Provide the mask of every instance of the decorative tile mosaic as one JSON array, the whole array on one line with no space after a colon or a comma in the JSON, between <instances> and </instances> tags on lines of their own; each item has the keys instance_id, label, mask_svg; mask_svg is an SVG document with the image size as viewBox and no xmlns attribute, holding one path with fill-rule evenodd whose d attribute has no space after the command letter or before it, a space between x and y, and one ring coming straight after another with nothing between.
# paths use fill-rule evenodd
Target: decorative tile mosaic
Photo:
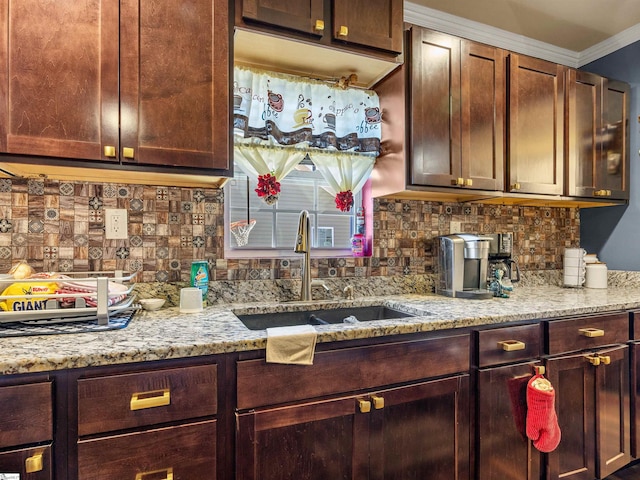
<instances>
[{"instance_id":1,"label":"decorative tile mosaic","mask_svg":"<svg viewBox=\"0 0 640 480\"><path fill-rule=\"evenodd\" d=\"M300 259L224 259L224 198L222 190L214 189L107 184L31 179L1 179L0 184L0 272L6 272L18 260L27 260L37 271L142 270L141 282L188 282L192 260L207 260L211 268L211 279L218 281L300 279ZM312 260L312 276L322 278L351 278L420 275L433 273L433 239L438 235L450 233L452 225L459 225L463 231L472 233L513 232L515 256L522 271L555 270L562 268L562 253L565 247L579 246L579 209L445 203L385 198L374 200L372 258L325 258ZM129 215L128 239L106 240L104 234L104 213L105 208L125 208Z\"/></svg>"}]
</instances>

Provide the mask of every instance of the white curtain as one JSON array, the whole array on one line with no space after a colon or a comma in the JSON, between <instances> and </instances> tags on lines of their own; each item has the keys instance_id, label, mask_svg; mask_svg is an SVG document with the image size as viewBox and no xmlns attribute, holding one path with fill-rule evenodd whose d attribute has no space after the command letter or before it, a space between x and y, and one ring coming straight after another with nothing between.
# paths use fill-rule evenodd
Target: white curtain
<instances>
[{"instance_id":1,"label":"white curtain","mask_svg":"<svg viewBox=\"0 0 640 480\"><path fill-rule=\"evenodd\" d=\"M235 66L234 73L234 151L236 162L256 184L256 193L267 202L275 202L280 189L279 182L308 155L328 182L332 194L337 195L347 191L346 196L356 193L361 189L370 174L379 151L381 116L378 97L375 92L353 88L343 89L318 81ZM344 207L344 202L336 200L338 209Z\"/></svg>"}]
</instances>

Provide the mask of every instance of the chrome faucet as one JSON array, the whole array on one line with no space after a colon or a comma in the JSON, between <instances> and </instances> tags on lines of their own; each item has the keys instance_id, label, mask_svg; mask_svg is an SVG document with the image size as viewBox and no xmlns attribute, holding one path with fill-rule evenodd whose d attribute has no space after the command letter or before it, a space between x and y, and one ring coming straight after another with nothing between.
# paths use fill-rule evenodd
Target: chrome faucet
<instances>
[{"instance_id":1,"label":"chrome faucet","mask_svg":"<svg viewBox=\"0 0 640 480\"><path fill-rule=\"evenodd\" d=\"M310 221L308 215L308 211L302 210L300 213L296 241L294 252L304 254L302 262L302 270L301 274L302 278L300 301L309 301L312 299L311 292L310 256L311 247L310 236Z\"/></svg>"}]
</instances>

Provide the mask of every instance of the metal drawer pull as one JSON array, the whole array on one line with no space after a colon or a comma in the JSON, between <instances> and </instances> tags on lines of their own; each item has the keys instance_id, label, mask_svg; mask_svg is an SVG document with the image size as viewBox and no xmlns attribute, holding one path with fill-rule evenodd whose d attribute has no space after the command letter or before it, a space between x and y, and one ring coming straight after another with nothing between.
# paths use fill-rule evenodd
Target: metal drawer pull
<instances>
[{"instance_id":1,"label":"metal drawer pull","mask_svg":"<svg viewBox=\"0 0 640 480\"><path fill-rule=\"evenodd\" d=\"M601 362L601 360L599 356L595 355L589 355L585 357L589 362L591 365L595 366L599 366Z\"/></svg>"},{"instance_id":2,"label":"metal drawer pull","mask_svg":"<svg viewBox=\"0 0 640 480\"><path fill-rule=\"evenodd\" d=\"M599 356L600 359L602 364L607 365L608 365L611 363L611 359L610 356Z\"/></svg>"},{"instance_id":3,"label":"metal drawer pull","mask_svg":"<svg viewBox=\"0 0 640 480\"><path fill-rule=\"evenodd\" d=\"M128 147L124 147L123 150L123 156L124 158L133 159L134 157L134 148Z\"/></svg>"},{"instance_id":4,"label":"metal drawer pull","mask_svg":"<svg viewBox=\"0 0 640 480\"><path fill-rule=\"evenodd\" d=\"M338 36L343 37L347 37L348 35L348 27L343 25L342 24L339 28L338 32Z\"/></svg>"},{"instance_id":5,"label":"metal drawer pull","mask_svg":"<svg viewBox=\"0 0 640 480\"><path fill-rule=\"evenodd\" d=\"M31 473L38 472L43 470L43 450L40 450L32 456L26 458L25 463L25 469L26 473Z\"/></svg>"},{"instance_id":6,"label":"metal drawer pull","mask_svg":"<svg viewBox=\"0 0 640 480\"><path fill-rule=\"evenodd\" d=\"M361 399L358 400L359 411L362 413L369 413L371 410L371 402L367 400Z\"/></svg>"},{"instance_id":7,"label":"metal drawer pull","mask_svg":"<svg viewBox=\"0 0 640 480\"><path fill-rule=\"evenodd\" d=\"M314 30L319 31L323 31L325 27L325 24L323 20L316 20L314 28Z\"/></svg>"},{"instance_id":8,"label":"metal drawer pull","mask_svg":"<svg viewBox=\"0 0 640 480\"><path fill-rule=\"evenodd\" d=\"M604 330L595 328L581 328L583 329L579 329L579 333L584 336L591 338L604 336L605 333Z\"/></svg>"},{"instance_id":9,"label":"metal drawer pull","mask_svg":"<svg viewBox=\"0 0 640 480\"><path fill-rule=\"evenodd\" d=\"M384 398L380 396L372 396L373 405L374 409L378 410L384 408Z\"/></svg>"},{"instance_id":10,"label":"metal drawer pull","mask_svg":"<svg viewBox=\"0 0 640 480\"><path fill-rule=\"evenodd\" d=\"M169 405L170 405L170 391L167 387L167 389L145 392L135 393L131 396L130 405L130 410L137 410Z\"/></svg>"},{"instance_id":11,"label":"metal drawer pull","mask_svg":"<svg viewBox=\"0 0 640 480\"><path fill-rule=\"evenodd\" d=\"M166 472L166 475L164 480L173 480L173 468L169 468L152 471L137 473L135 479L136 480L144 480L144 478L151 475L155 475Z\"/></svg>"},{"instance_id":12,"label":"metal drawer pull","mask_svg":"<svg viewBox=\"0 0 640 480\"><path fill-rule=\"evenodd\" d=\"M498 347L505 351L514 351L523 350L526 348L526 344L524 342L516 340L507 340L498 342Z\"/></svg>"}]
</instances>

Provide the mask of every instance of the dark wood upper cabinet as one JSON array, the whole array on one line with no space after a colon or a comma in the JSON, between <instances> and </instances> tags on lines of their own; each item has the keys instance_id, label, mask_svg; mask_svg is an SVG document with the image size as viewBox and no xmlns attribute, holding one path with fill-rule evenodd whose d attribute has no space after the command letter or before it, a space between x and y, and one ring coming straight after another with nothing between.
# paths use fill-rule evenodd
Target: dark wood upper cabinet
<instances>
[{"instance_id":1,"label":"dark wood upper cabinet","mask_svg":"<svg viewBox=\"0 0 640 480\"><path fill-rule=\"evenodd\" d=\"M504 161L505 61L506 56L503 50L417 27L411 27L410 75L411 170L411 184L449 187L454 186L486 190L503 190Z\"/></svg>"},{"instance_id":2,"label":"dark wood upper cabinet","mask_svg":"<svg viewBox=\"0 0 640 480\"><path fill-rule=\"evenodd\" d=\"M509 57L509 109L508 166L508 183L506 191L526 193L563 195L564 149L564 80L565 66L517 54L511 53Z\"/></svg>"},{"instance_id":3,"label":"dark wood upper cabinet","mask_svg":"<svg viewBox=\"0 0 640 480\"><path fill-rule=\"evenodd\" d=\"M277 2L266 0L236 0L237 15L236 22L251 25L276 27L282 35L302 34L302 39L306 38L328 45L342 45L372 49L389 54L398 54L402 52L403 42L403 4L402 0L353 0L349 2L334 0L310 0L301 2L297 0L284 0Z\"/></svg>"},{"instance_id":4,"label":"dark wood upper cabinet","mask_svg":"<svg viewBox=\"0 0 640 480\"><path fill-rule=\"evenodd\" d=\"M571 196L628 199L629 171L629 85L579 70L568 69L567 77L567 194Z\"/></svg>"},{"instance_id":5,"label":"dark wood upper cabinet","mask_svg":"<svg viewBox=\"0 0 640 480\"><path fill-rule=\"evenodd\" d=\"M41 2L27 1L9 4L2 9L0 15L0 61L4 66L0 71L0 151L4 153L59 157L90 160L108 159L103 156L103 145L118 146L118 3L103 1L90 4L79 2Z\"/></svg>"},{"instance_id":6,"label":"dark wood upper cabinet","mask_svg":"<svg viewBox=\"0 0 640 480\"><path fill-rule=\"evenodd\" d=\"M0 61L8 67L0 72L0 151L4 153L85 161L85 166L95 166L95 161L133 163L206 169L228 169L230 153L230 26L227 2L198 0L165 2L123 0L119 2L14 2L0 14Z\"/></svg>"}]
</instances>

